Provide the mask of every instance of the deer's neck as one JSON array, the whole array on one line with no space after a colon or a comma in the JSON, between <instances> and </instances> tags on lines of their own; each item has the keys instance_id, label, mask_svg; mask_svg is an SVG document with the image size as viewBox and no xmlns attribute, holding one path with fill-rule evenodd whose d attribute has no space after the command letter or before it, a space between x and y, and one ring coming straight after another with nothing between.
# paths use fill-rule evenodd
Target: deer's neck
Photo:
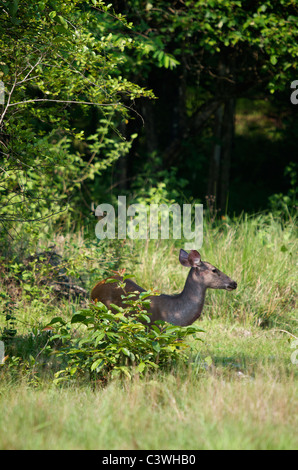
<instances>
[{"instance_id":1,"label":"deer's neck","mask_svg":"<svg viewBox=\"0 0 298 470\"><path fill-rule=\"evenodd\" d=\"M162 300L161 305L163 311L160 312L161 316L167 321L176 325L185 326L192 324L200 316L203 309L205 299L206 287L201 279L197 277L197 276L192 268L189 273L183 290L180 294L171 296L161 296Z\"/></svg>"},{"instance_id":2,"label":"deer's neck","mask_svg":"<svg viewBox=\"0 0 298 470\"><path fill-rule=\"evenodd\" d=\"M183 290L180 299L182 300L184 307L183 311L184 319L187 323L185 324L190 324L194 321L200 316L204 306L206 290L206 286L204 284L203 279L199 277L195 274L195 270L192 268L189 273Z\"/></svg>"}]
</instances>

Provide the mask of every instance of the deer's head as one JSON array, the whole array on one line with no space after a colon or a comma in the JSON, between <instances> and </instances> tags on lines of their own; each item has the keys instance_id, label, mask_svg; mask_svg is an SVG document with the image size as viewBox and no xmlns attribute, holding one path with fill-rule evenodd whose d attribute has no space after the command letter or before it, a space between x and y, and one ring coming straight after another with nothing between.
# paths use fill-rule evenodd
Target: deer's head
<instances>
[{"instance_id":1,"label":"deer's head","mask_svg":"<svg viewBox=\"0 0 298 470\"><path fill-rule=\"evenodd\" d=\"M182 265L193 268L195 274L198 278L198 281L201 281L208 288L221 289L225 289L229 291L233 290L237 288L237 283L217 268L206 261L202 262L200 254L196 250L192 250L188 253L181 248L179 256L179 260Z\"/></svg>"}]
</instances>

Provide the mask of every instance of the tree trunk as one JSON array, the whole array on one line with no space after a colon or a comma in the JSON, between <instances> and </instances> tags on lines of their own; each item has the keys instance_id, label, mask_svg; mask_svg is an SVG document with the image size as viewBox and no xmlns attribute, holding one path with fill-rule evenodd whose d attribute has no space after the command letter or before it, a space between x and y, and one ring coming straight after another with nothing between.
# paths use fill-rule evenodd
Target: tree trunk
<instances>
[{"instance_id":1,"label":"tree trunk","mask_svg":"<svg viewBox=\"0 0 298 470\"><path fill-rule=\"evenodd\" d=\"M214 132L214 145L210 161L209 168L208 192L208 196L213 196L216 198L218 197L219 189L219 183L220 165L222 149L222 144L221 140L223 123L224 109L224 105L221 105L216 111L215 115Z\"/></svg>"},{"instance_id":2,"label":"tree trunk","mask_svg":"<svg viewBox=\"0 0 298 470\"><path fill-rule=\"evenodd\" d=\"M223 61L219 63L218 70L218 94L222 97L223 103L215 112L214 131L214 144L211 156L210 155L208 189L208 196L215 196L217 209L222 212L226 212L229 187L231 160L232 145L234 133L235 100L233 91L233 83L225 81L229 73L230 67L224 63L224 57Z\"/></svg>"},{"instance_id":3,"label":"tree trunk","mask_svg":"<svg viewBox=\"0 0 298 470\"><path fill-rule=\"evenodd\" d=\"M126 154L120 157L116 162L115 167L115 180L116 180L114 184L118 189L119 191L128 189L127 188L127 182L128 172L127 168L128 164L128 155ZM126 137L127 132L126 125L123 121L120 125L120 131L122 135L122 136Z\"/></svg>"},{"instance_id":4,"label":"tree trunk","mask_svg":"<svg viewBox=\"0 0 298 470\"><path fill-rule=\"evenodd\" d=\"M219 200L218 202L222 212L226 212L228 203L228 197L230 177L231 158L232 152L232 148L234 133L235 100L234 98L231 98L225 102L223 118L222 133L222 145L221 164L220 187Z\"/></svg>"},{"instance_id":5,"label":"tree trunk","mask_svg":"<svg viewBox=\"0 0 298 470\"><path fill-rule=\"evenodd\" d=\"M152 154L157 151L158 147L158 141L156 125L156 121L154 113L155 109L155 103L153 102L147 101L143 103L142 110L142 114L144 121L145 131L147 150L148 155Z\"/></svg>"}]
</instances>

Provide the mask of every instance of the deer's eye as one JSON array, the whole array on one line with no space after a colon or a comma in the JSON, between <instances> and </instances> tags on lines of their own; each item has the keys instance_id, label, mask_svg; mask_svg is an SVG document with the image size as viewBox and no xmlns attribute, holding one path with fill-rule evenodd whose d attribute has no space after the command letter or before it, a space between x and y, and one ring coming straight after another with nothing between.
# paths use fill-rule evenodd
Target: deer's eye
<instances>
[{"instance_id":1,"label":"deer's eye","mask_svg":"<svg viewBox=\"0 0 298 470\"><path fill-rule=\"evenodd\" d=\"M213 273L217 273L217 269L215 268L213 268L212 271Z\"/></svg>"}]
</instances>

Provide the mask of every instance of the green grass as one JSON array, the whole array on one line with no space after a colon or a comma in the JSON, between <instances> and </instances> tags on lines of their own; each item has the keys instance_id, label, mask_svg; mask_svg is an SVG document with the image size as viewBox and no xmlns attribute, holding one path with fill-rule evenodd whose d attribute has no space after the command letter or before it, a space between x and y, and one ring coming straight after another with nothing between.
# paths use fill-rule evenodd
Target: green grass
<instances>
[{"instance_id":1,"label":"green grass","mask_svg":"<svg viewBox=\"0 0 298 470\"><path fill-rule=\"evenodd\" d=\"M292 351L287 334L275 331L262 331L255 327L244 327L226 322L204 320L200 323L205 330L206 342L200 344L192 367L166 374L157 373L143 380L125 381L112 381L107 387L92 389L91 385L56 388L44 382L35 388L27 384L25 380L17 385L12 381L0 383L0 449L143 449L147 450L204 449L294 449L298 447L297 428L297 366L290 361Z\"/></svg>"},{"instance_id":2,"label":"green grass","mask_svg":"<svg viewBox=\"0 0 298 470\"><path fill-rule=\"evenodd\" d=\"M52 385L51 378L57 364L45 355L47 344L41 330L55 315L69 318L78 309L78 303L55 299L43 286L32 285L32 290L22 290L23 283L14 285L7 273L2 278L2 298L0 308L0 330L6 326L7 293L14 297L17 335L7 347L8 359L0 369L0 449L167 449L294 449L298 448L297 427L297 365L291 362L293 340L297 339L297 312L296 308L297 278L296 262L297 240L294 221L284 223L271 216L260 215L251 218L244 216L236 220L222 219L220 224L205 223L204 242L201 251L202 259L212 263L238 282L238 289L232 292L208 290L200 326L206 331L200 334L204 342L197 342L188 366L180 366L168 372L159 371L142 379L112 381L104 387L95 383L72 383L59 388ZM113 242L104 246L92 243L81 233L51 237L60 253L73 263L71 269L80 274L88 290L111 270L125 267L144 288L154 288L166 293L175 293L182 290L188 270L178 263L178 253L183 244L166 241L127 242L121 247ZM44 248L44 241L39 240L40 248ZM27 284L35 278L30 275Z\"/></svg>"}]
</instances>

